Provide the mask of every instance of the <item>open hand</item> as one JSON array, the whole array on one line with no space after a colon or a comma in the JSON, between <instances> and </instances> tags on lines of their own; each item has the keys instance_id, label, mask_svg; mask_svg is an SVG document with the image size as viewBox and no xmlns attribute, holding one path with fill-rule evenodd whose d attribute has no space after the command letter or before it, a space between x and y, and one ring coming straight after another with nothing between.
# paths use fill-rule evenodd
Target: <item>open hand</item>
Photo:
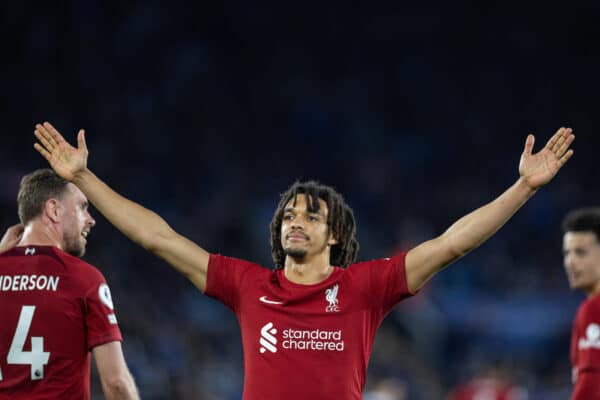
<instances>
[{"instance_id":1,"label":"open hand","mask_svg":"<svg viewBox=\"0 0 600 400\"><path fill-rule=\"evenodd\" d=\"M532 152L535 140L534 134L528 135L523 152L520 159L519 170L520 175L532 189L536 190L550 181L557 173L573 154L573 150L569 148L575 137L572 132L571 128L560 127L557 131L549 140L543 149L534 154Z\"/></svg>"},{"instance_id":2,"label":"open hand","mask_svg":"<svg viewBox=\"0 0 600 400\"><path fill-rule=\"evenodd\" d=\"M37 124L34 133L39 142L34 144L34 148L47 160L54 171L60 176L68 181L72 181L78 173L86 170L87 166L88 149L85 140L85 134L82 128L77 135L78 147L76 148L69 144L57 130L47 121L42 124Z\"/></svg>"}]
</instances>

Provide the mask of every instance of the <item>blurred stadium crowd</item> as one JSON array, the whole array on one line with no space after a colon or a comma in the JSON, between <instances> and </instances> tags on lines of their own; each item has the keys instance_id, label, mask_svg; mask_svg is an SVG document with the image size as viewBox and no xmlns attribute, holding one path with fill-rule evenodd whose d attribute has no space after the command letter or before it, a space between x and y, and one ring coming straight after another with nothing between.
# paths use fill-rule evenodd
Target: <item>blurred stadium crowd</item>
<instances>
[{"instance_id":1,"label":"blurred stadium crowd","mask_svg":"<svg viewBox=\"0 0 600 400\"><path fill-rule=\"evenodd\" d=\"M91 168L117 190L161 214L174 228L212 251L271 265L267 230L280 193L296 179L317 179L342 191L357 216L361 260L387 256L437 235L459 217L495 197L518 177L517 165L527 132L537 134L536 150L561 125L573 126L576 135L575 156L555 181L541 191L487 244L437 276L419 295L398 305L378 333L369 369L366 399L446 399L452 389L474 378L498 376L525 390L528 399L566 399L570 390L569 340L571 319L582 296L569 292L562 268L560 220L569 208L598 204L597 171L593 163L599 139L595 121L600 83L597 77L600 55L593 47L600 33L600 5L590 2L570 6L557 2L513 8L486 8L475 2L441 2L350 5L346 3L219 2L209 5L192 2L166 5L156 1L10 2L2 4L0 30L6 62L2 63L2 145L0 149L0 223L5 227L16 222L16 195L21 175L46 165L32 149L34 123L49 119L72 141L77 128L86 128ZM98 223L91 235L85 260L101 268L110 283L123 335L127 360L145 399L235 400L241 398L242 376L241 344L236 320L225 307L201 295L182 277L134 245L94 212Z\"/></svg>"}]
</instances>

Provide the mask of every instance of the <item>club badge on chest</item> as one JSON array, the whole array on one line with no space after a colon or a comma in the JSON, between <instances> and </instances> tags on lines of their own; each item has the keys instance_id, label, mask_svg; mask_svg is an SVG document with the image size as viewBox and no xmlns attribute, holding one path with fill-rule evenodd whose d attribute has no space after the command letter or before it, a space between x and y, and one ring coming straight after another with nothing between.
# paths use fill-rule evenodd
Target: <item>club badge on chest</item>
<instances>
[{"instance_id":1,"label":"club badge on chest","mask_svg":"<svg viewBox=\"0 0 600 400\"><path fill-rule=\"evenodd\" d=\"M339 302L338 298L337 298L339 290L339 286L340 285L336 284L334 286L330 288L325 291L325 297L328 304L326 307L326 312L338 312L340 311Z\"/></svg>"}]
</instances>

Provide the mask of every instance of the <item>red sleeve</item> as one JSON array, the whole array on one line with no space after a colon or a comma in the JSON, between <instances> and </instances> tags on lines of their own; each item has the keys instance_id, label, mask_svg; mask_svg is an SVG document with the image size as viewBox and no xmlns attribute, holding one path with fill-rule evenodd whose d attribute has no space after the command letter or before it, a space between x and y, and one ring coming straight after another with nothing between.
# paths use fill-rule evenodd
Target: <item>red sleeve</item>
<instances>
[{"instance_id":1,"label":"red sleeve","mask_svg":"<svg viewBox=\"0 0 600 400\"><path fill-rule=\"evenodd\" d=\"M99 345L114 341L122 341L122 337L118 326L111 295L110 290L104 278L100 272L95 270L91 277L91 281L84 298L85 304L85 317L88 351Z\"/></svg>"},{"instance_id":2,"label":"red sleeve","mask_svg":"<svg viewBox=\"0 0 600 400\"><path fill-rule=\"evenodd\" d=\"M370 262L374 264L369 269L371 285L372 285L370 292L372 296L376 296L380 301L381 310L384 315L388 313L394 306L402 300L413 295L408 288L406 276L405 263L406 253L401 253L393 257L377 260Z\"/></svg>"},{"instance_id":3,"label":"red sleeve","mask_svg":"<svg viewBox=\"0 0 600 400\"><path fill-rule=\"evenodd\" d=\"M578 375L577 381L575 385L574 392L571 400L587 400L600 399L600 371L596 370L597 371L580 371Z\"/></svg>"},{"instance_id":4,"label":"red sleeve","mask_svg":"<svg viewBox=\"0 0 600 400\"><path fill-rule=\"evenodd\" d=\"M600 374L600 302L596 301L585 304L577 318L577 336L575 345L577 348L577 370L579 375L587 371L593 371Z\"/></svg>"},{"instance_id":5,"label":"red sleeve","mask_svg":"<svg viewBox=\"0 0 600 400\"><path fill-rule=\"evenodd\" d=\"M207 284L205 294L218 300L235 312L239 309L240 295L244 274L253 269L264 269L258 265L243 260L216 254L210 254L207 273Z\"/></svg>"}]
</instances>

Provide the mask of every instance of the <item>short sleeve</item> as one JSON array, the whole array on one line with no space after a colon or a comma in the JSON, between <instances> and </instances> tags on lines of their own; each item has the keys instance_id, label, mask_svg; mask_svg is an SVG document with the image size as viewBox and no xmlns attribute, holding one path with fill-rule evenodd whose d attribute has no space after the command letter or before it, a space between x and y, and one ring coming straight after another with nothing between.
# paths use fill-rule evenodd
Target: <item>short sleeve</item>
<instances>
[{"instance_id":1,"label":"short sleeve","mask_svg":"<svg viewBox=\"0 0 600 400\"><path fill-rule=\"evenodd\" d=\"M597 398L598 393L600 393L600 371L584 371L583 373L579 373L577 381L574 390L572 400L591 400Z\"/></svg>"},{"instance_id":2,"label":"short sleeve","mask_svg":"<svg viewBox=\"0 0 600 400\"><path fill-rule=\"evenodd\" d=\"M96 271L93 281L85 295L85 319L87 331L87 339L88 351L99 345L114 341L122 341L122 337L118 325L110 290L108 285L100 272Z\"/></svg>"},{"instance_id":3,"label":"short sleeve","mask_svg":"<svg viewBox=\"0 0 600 400\"><path fill-rule=\"evenodd\" d=\"M577 338L576 344L578 353L577 356L577 361L578 375L588 371L600 372L600 304L596 301L585 305L581 310L581 314L577 317Z\"/></svg>"},{"instance_id":4,"label":"short sleeve","mask_svg":"<svg viewBox=\"0 0 600 400\"><path fill-rule=\"evenodd\" d=\"M407 284L405 264L406 253L401 253L393 257L371 261L372 264L369 269L371 287L370 289L371 295L379 299L379 304L383 315L387 314L394 306L402 300L413 295L409 290Z\"/></svg>"},{"instance_id":5,"label":"short sleeve","mask_svg":"<svg viewBox=\"0 0 600 400\"><path fill-rule=\"evenodd\" d=\"M230 309L235 312L239 309L240 297L240 292L242 289L242 284L245 273L254 268L258 268L262 269L262 267L244 260L224 256L216 254L210 254L207 273L207 284L205 294L220 301Z\"/></svg>"}]
</instances>

